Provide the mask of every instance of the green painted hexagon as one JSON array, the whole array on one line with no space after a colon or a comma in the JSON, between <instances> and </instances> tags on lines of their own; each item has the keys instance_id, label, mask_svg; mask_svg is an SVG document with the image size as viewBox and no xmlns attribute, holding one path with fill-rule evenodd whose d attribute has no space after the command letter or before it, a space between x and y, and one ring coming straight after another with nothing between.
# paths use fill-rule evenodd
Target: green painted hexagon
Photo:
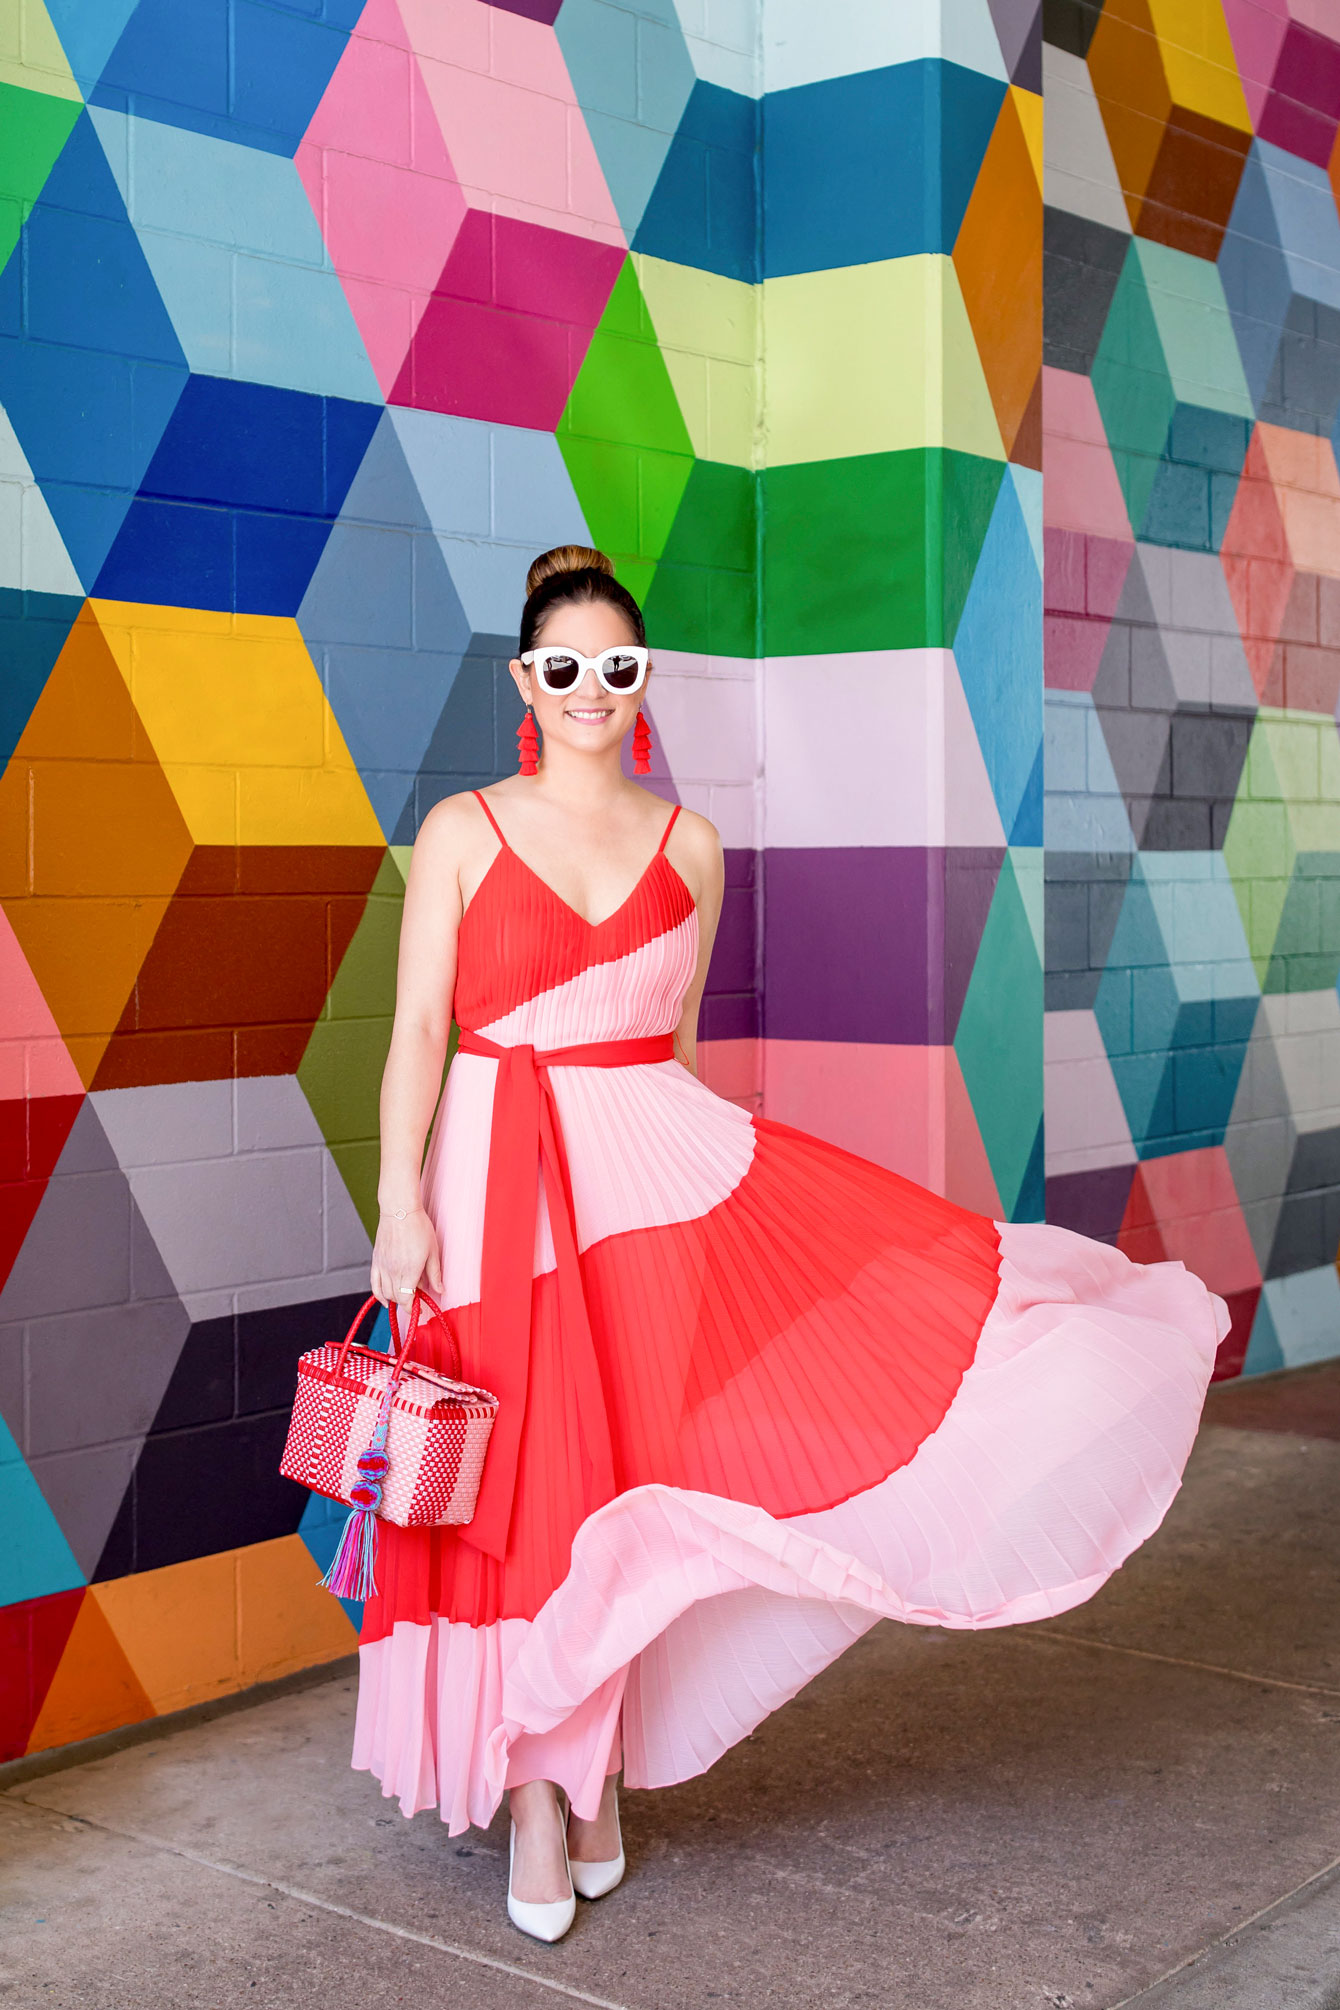
<instances>
[{"instance_id":1,"label":"green painted hexagon","mask_svg":"<svg viewBox=\"0 0 1340 2010\"><path fill-rule=\"evenodd\" d=\"M645 599L694 465L693 449L631 260L623 266L557 427L558 443L595 543L612 557L619 579L640 600Z\"/></svg>"},{"instance_id":2,"label":"green painted hexagon","mask_svg":"<svg viewBox=\"0 0 1340 2010\"><path fill-rule=\"evenodd\" d=\"M394 857L388 853L377 875L362 918L343 959L298 1070L298 1080L369 1234L376 1231L380 1120L380 1084L390 1040L395 1001L395 972L405 881Z\"/></svg>"},{"instance_id":3,"label":"green painted hexagon","mask_svg":"<svg viewBox=\"0 0 1340 2010\"><path fill-rule=\"evenodd\" d=\"M1340 738L1329 715L1262 708L1255 723L1224 845L1224 857L1242 918L1250 953L1264 991L1316 990L1333 983L1340 968L1340 899L1337 895L1340 846Z\"/></svg>"},{"instance_id":4,"label":"green painted hexagon","mask_svg":"<svg viewBox=\"0 0 1340 2010\"><path fill-rule=\"evenodd\" d=\"M0 81L0 268L7 262L18 241L22 226L68 139L81 111L77 88L70 79L71 96L53 95Z\"/></svg>"},{"instance_id":5,"label":"green painted hexagon","mask_svg":"<svg viewBox=\"0 0 1340 2010\"><path fill-rule=\"evenodd\" d=\"M649 638L659 647L740 657L759 655L757 578L758 476L738 466L699 460L693 468L644 606Z\"/></svg>"}]
</instances>

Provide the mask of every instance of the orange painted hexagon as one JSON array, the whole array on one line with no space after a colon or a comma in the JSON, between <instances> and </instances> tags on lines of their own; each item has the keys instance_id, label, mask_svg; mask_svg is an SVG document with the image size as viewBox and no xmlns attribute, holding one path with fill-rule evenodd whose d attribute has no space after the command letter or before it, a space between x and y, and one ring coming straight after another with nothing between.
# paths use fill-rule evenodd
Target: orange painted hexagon
<instances>
[{"instance_id":1,"label":"orange painted hexagon","mask_svg":"<svg viewBox=\"0 0 1340 2010\"><path fill-rule=\"evenodd\" d=\"M129 694L97 625L86 607L71 633L0 782L0 853L9 863L0 886L0 902L84 1084L90 1084L191 852L191 838L171 789L139 725Z\"/></svg>"},{"instance_id":2,"label":"orange painted hexagon","mask_svg":"<svg viewBox=\"0 0 1340 2010\"><path fill-rule=\"evenodd\" d=\"M1008 457L1034 467L1041 467L1041 396L1039 363L1042 315L1042 207L1031 125L1032 94L1007 91L955 243L952 259Z\"/></svg>"}]
</instances>

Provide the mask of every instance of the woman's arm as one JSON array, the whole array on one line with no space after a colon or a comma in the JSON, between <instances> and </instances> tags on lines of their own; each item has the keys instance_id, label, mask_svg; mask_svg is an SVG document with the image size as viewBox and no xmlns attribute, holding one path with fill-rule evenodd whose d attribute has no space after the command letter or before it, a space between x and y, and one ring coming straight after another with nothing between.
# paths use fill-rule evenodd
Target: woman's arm
<instances>
[{"instance_id":1,"label":"woman's arm","mask_svg":"<svg viewBox=\"0 0 1340 2010\"><path fill-rule=\"evenodd\" d=\"M413 850L401 925L393 1032L381 1088L381 1154L378 1200L381 1212L371 1266L371 1290L384 1305L392 1299L407 1308L420 1281L435 1294L442 1290L440 1253L433 1224L423 1207L420 1180L425 1140L438 1098L451 1021L456 965L457 934L462 912L459 865L467 824L453 799L446 800L426 817Z\"/></svg>"},{"instance_id":2,"label":"woman's arm","mask_svg":"<svg viewBox=\"0 0 1340 2010\"><path fill-rule=\"evenodd\" d=\"M698 910L699 948L695 974L687 991L674 1036L676 1056L691 1073L697 1074L697 1033L699 1012L724 896L724 861L719 833L709 820L694 812L681 812L670 840L680 839L673 862L694 895Z\"/></svg>"}]
</instances>

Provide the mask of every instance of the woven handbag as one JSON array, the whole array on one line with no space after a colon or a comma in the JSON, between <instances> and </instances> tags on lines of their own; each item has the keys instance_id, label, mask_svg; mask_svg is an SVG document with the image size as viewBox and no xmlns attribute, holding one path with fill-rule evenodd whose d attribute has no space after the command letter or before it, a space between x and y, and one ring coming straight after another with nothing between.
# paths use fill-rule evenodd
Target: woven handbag
<instances>
[{"instance_id":1,"label":"woven handbag","mask_svg":"<svg viewBox=\"0 0 1340 2010\"><path fill-rule=\"evenodd\" d=\"M417 1339L434 1330L447 1340L453 1364L459 1374L459 1349L443 1313L427 1295L416 1291L403 1345L396 1306L389 1306L394 1350L389 1354L353 1344L358 1328L377 1299L367 1298L341 1344L326 1344L299 1359L297 1389L280 1473L318 1493L350 1504L352 1510L323 1583L341 1597L366 1600L376 1588L377 1521L380 1517L405 1528L467 1524L474 1514L485 1453L499 1404L495 1395L408 1359Z\"/></svg>"}]
</instances>

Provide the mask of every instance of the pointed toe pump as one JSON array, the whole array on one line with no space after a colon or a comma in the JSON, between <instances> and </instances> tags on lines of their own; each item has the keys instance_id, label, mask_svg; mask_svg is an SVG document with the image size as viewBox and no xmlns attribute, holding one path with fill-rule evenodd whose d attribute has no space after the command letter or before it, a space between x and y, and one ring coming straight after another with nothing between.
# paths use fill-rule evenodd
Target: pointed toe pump
<instances>
[{"instance_id":1,"label":"pointed toe pump","mask_svg":"<svg viewBox=\"0 0 1340 2010\"><path fill-rule=\"evenodd\" d=\"M626 1861L622 1841L616 1793L615 1807L616 1828L619 1838L618 1855L613 1859L595 1862L569 1860L569 1873L575 1893L589 1900L598 1899L613 1890L621 1881L625 1873Z\"/></svg>"},{"instance_id":2,"label":"pointed toe pump","mask_svg":"<svg viewBox=\"0 0 1340 2010\"><path fill-rule=\"evenodd\" d=\"M509 1829L509 1871L507 1909L512 1923L530 1936L545 1942L555 1942L569 1930L575 1916L576 1904L574 1891L570 1889L568 1897L550 1902L528 1902L517 1899L512 1892L512 1869L514 1861L516 1829L514 1822ZM566 1825L563 1821L564 1855L567 1864ZM572 1865L568 1865L570 1888L575 1882L572 1873Z\"/></svg>"}]
</instances>

